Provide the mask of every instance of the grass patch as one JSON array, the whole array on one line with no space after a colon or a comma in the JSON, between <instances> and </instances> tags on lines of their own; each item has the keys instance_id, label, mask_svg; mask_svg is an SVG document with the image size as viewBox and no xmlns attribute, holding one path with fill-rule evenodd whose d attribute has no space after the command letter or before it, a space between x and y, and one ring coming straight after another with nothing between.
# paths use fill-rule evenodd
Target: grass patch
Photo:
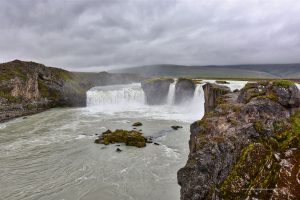
<instances>
[{"instance_id":1,"label":"grass patch","mask_svg":"<svg viewBox=\"0 0 300 200\"><path fill-rule=\"evenodd\" d=\"M274 80L273 83L273 85L287 88L290 86L294 84L295 83L289 80Z\"/></svg>"}]
</instances>

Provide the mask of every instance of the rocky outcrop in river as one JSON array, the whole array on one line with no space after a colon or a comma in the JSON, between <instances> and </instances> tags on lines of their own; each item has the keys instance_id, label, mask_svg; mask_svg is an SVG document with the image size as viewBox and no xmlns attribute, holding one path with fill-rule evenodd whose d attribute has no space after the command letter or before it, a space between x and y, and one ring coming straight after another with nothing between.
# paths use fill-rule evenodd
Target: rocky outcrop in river
<instances>
[{"instance_id":1,"label":"rocky outcrop in river","mask_svg":"<svg viewBox=\"0 0 300 200\"><path fill-rule=\"evenodd\" d=\"M171 78L159 78L155 79L149 79L142 82L142 88L145 93L146 97L147 104L152 105L156 105L165 104L167 100L168 93L170 84L174 82L175 81Z\"/></svg>"},{"instance_id":2,"label":"rocky outcrop in river","mask_svg":"<svg viewBox=\"0 0 300 200\"><path fill-rule=\"evenodd\" d=\"M191 133L189 142L190 152L186 165L178 171L178 182L181 187L181 200L217 199L300 199L300 148L300 92L292 82L279 80L271 82L248 83L240 92L222 94L212 102L216 106L207 110L203 119L192 124L190 128ZM213 90L205 90L206 99L212 95Z\"/></svg>"},{"instance_id":3,"label":"rocky outcrop in river","mask_svg":"<svg viewBox=\"0 0 300 200\"><path fill-rule=\"evenodd\" d=\"M177 82L175 88L175 103L178 104L191 100L194 96L194 92L195 92L196 85L192 79L180 78Z\"/></svg>"},{"instance_id":4,"label":"rocky outcrop in river","mask_svg":"<svg viewBox=\"0 0 300 200\"><path fill-rule=\"evenodd\" d=\"M15 60L11 62L0 64L0 122L2 122L14 118L39 112L52 107L71 106L86 106L86 91L92 87L96 86L114 84L122 84L141 81L143 79L137 75L125 74L110 74L105 72L97 73L87 73L71 72L57 68L47 67L38 63Z\"/></svg>"}]
</instances>

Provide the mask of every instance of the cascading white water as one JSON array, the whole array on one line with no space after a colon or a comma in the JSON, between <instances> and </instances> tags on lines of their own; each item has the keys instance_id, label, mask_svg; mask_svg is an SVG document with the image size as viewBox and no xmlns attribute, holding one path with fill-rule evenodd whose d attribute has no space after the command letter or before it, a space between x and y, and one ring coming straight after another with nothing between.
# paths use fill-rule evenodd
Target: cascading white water
<instances>
[{"instance_id":1,"label":"cascading white water","mask_svg":"<svg viewBox=\"0 0 300 200\"><path fill-rule=\"evenodd\" d=\"M105 111L114 110L125 108L126 109L139 107L145 104L145 95L141 87L141 84L130 84L126 85L117 85L107 86L95 87L88 91L87 94L87 106L90 107L97 107L101 112L101 110Z\"/></svg>"},{"instance_id":2,"label":"cascading white water","mask_svg":"<svg viewBox=\"0 0 300 200\"><path fill-rule=\"evenodd\" d=\"M194 96L193 98L190 106L192 110L197 110L198 115L201 115L199 116L201 119L204 114L204 91L202 86L205 84L197 84L197 85L194 92Z\"/></svg>"},{"instance_id":3,"label":"cascading white water","mask_svg":"<svg viewBox=\"0 0 300 200\"><path fill-rule=\"evenodd\" d=\"M198 103L203 101L204 97L204 91L202 86L205 84L198 84L195 89L193 100L193 104Z\"/></svg>"},{"instance_id":4,"label":"cascading white water","mask_svg":"<svg viewBox=\"0 0 300 200\"><path fill-rule=\"evenodd\" d=\"M167 98L167 104L169 105L173 105L174 103L175 98L175 94L176 84L177 80L174 81L174 82L170 84Z\"/></svg>"},{"instance_id":5,"label":"cascading white water","mask_svg":"<svg viewBox=\"0 0 300 200\"><path fill-rule=\"evenodd\" d=\"M202 118L204 114L204 92L202 87L206 81L196 86L193 99L190 100L178 105L174 104L176 80L175 82L169 85L168 97L165 105L147 105L145 99L145 95L140 83L123 85L116 85L96 87L91 89L87 92L87 109L92 112L98 113L98 112L110 114L118 113L120 116L122 112L124 117L143 117L159 119L171 119L180 121L191 122ZM233 81L226 85L232 89L241 88L247 82L241 82Z\"/></svg>"}]
</instances>

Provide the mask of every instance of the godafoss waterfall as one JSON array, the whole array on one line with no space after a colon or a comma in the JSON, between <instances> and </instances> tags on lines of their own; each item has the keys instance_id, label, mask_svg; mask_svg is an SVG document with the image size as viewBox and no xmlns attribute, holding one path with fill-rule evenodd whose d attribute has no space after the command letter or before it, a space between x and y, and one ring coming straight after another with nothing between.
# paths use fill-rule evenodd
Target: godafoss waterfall
<instances>
[{"instance_id":1,"label":"godafoss waterfall","mask_svg":"<svg viewBox=\"0 0 300 200\"><path fill-rule=\"evenodd\" d=\"M70 108L54 109L38 114L4 123L0 125L0 195L0 199L6 200L59 199L69 200L80 199L89 200L99 199L103 200L120 199L125 200L156 199L167 200L180 198L180 188L177 182L176 172L186 164L189 151L188 147L190 123L202 117L204 113L204 97L202 83L190 87L185 83L180 86L176 80L164 86L158 87L154 90L148 85L135 84L94 87L87 92L87 108ZM118 144L105 145L94 143L95 137L108 129L113 130L118 129L133 130L132 124L138 121L144 125L137 128L146 136L152 136L154 143L149 144L144 148L139 148ZM242 88L246 82L230 81L228 85L232 90ZM181 125L182 129L174 130L170 127L174 125ZM117 148L122 149L120 153L116 152Z\"/></svg>"}]
</instances>

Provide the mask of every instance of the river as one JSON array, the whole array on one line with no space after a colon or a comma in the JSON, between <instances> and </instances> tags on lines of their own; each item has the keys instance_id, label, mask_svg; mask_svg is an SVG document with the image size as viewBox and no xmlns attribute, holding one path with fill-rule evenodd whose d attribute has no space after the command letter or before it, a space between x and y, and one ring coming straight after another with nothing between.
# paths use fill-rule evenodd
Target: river
<instances>
[{"instance_id":1,"label":"river","mask_svg":"<svg viewBox=\"0 0 300 200\"><path fill-rule=\"evenodd\" d=\"M92 200L96 199L107 200L121 199L126 200L154 199L160 200L180 199L180 194L176 174L179 169L185 165L189 151L188 145L189 135L189 127L192 122L201 118L204 113L204 101L202 85L199 85L195 91L194 99L182 105L173 105L174 85L171 84L166 105L156 106L146 106L144 94L139 84L108 86L92 88L87 94L88 107L84 108L72 108L54 109L24 118L19 118L0 125L0 199L7 200L28 200L37 199L48 200L52 199L65 200ZM141 129L145 136L154 136L154 141L161 145L149 144L144 148L110 145L94 144L95 136L108 129L132 129L131 124L138 121L143 123ZM233 89L242 88L245 82L231 81L229 86ZM176 131L171 129L171 125L180 125L184 127ZM116 152L116 148L123 149L120 153Z\"/></svg>"}]
</instances>

